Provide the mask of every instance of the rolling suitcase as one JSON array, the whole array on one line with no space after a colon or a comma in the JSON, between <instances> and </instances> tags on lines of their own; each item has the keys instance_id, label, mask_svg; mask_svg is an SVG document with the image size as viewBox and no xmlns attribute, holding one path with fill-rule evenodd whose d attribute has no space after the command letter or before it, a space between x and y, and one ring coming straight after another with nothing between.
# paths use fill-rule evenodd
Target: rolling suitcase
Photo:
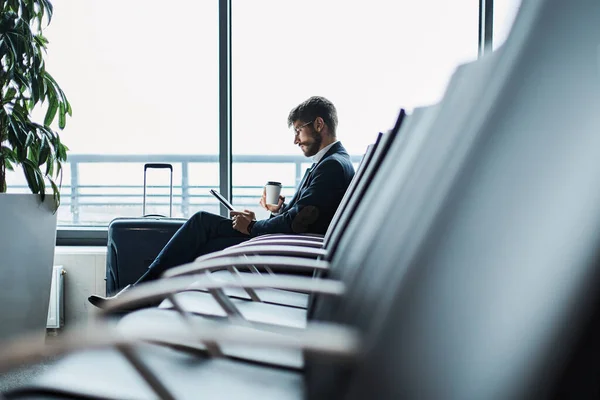
<instances>
[{"instance_id":1,"label":"rolling suitcase","mask_svg":"<svg viewBox=\"0 0 600 400\"><path fill-rule=\"evenodd\" d=\"M116 218L109 223L108 234L106 269L106 295L110 296L115 294L124 287L136 281L142 276L158 254L181 226L185 223L187 219L177 218L172 218L173 186L173 165L160 163L144 164L143 217L133 218ZM161 215L146 215L146 182L147 170L152 168L170 169L170 213L168 218Z\"/></svg>"}]
</instances>

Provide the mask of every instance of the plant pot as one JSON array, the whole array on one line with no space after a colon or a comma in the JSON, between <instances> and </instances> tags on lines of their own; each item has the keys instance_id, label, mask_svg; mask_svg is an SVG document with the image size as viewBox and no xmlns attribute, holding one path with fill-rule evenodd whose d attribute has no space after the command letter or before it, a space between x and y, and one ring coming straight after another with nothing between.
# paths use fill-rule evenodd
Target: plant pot
<instances>
[{"instance_id":1,"label":"plant pot","mask_svg":"<svg viewBox=\"0 0 600 400\"><path fill-rule=\"evenodd\" d=\"M0 194L0 341L13 338L22 334L40 334L40 340L44 340L48 310L56 235L57 215L52 212L54 202L51 195L47 195L45 201L41 203L39 195L27 194Z\"/></svg>"}]
</instances>

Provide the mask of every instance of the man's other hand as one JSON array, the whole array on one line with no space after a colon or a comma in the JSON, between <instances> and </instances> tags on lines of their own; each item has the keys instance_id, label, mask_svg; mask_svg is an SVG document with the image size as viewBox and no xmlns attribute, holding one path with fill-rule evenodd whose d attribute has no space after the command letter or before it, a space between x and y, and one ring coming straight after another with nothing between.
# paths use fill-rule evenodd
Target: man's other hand
<instances>
[{"instance_id":1,"label":"man's other hand","mask_svg":"<svg viewBox=\"0 0 600 400\"><path fill-rule=\"evenodd\" d=\"M279 200L277 205L271 205L266 203L266 188L263 188L263 193L259 202L260 206L274 214L278 213L283 205L285 201L285 197L280 195Z\"/></svg>"}]
</instances>

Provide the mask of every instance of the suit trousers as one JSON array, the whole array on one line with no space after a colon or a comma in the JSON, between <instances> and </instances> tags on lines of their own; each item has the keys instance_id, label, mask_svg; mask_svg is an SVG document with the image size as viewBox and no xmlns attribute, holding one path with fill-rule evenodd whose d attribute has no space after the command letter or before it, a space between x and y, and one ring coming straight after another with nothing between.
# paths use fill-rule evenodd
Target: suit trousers
<instances>
[{"instance_id":1,"label":"suit trousers","mask_svg":"<svg viewBox=\"0 0 600 400\"><path fill-rule=\"evenodd\" d=\"M233 229L231 219L210 213L201 211L193 215L174 235L161 251L145 273L134 285L140 283L158 279L162 273L171 268L194 261L197 257L229 247L250 240L249 236Z\"/></svg>"}]
</instances>

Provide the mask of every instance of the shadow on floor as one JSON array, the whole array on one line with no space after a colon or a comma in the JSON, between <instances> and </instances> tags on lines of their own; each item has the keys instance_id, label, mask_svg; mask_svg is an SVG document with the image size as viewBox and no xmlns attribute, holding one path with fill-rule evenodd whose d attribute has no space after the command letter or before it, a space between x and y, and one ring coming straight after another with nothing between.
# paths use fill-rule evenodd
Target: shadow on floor
<instances>
[{"instance_id":1,"label":"shadow on floor","mask_svg":"<svg viewBox=\"0 0 600 400\"><path fill-rule=\"evenodd\" d=\"M0 374L0 393L22 386L27 384L50 368L57 358L53 358L47 360L42 363L33 365L25 366L21 368L15 369L9 372ZM51 341L59 335L59 332L52 330L47 330L47 336L46 343L51 343Z\"/></svg>"}]
</instances>

